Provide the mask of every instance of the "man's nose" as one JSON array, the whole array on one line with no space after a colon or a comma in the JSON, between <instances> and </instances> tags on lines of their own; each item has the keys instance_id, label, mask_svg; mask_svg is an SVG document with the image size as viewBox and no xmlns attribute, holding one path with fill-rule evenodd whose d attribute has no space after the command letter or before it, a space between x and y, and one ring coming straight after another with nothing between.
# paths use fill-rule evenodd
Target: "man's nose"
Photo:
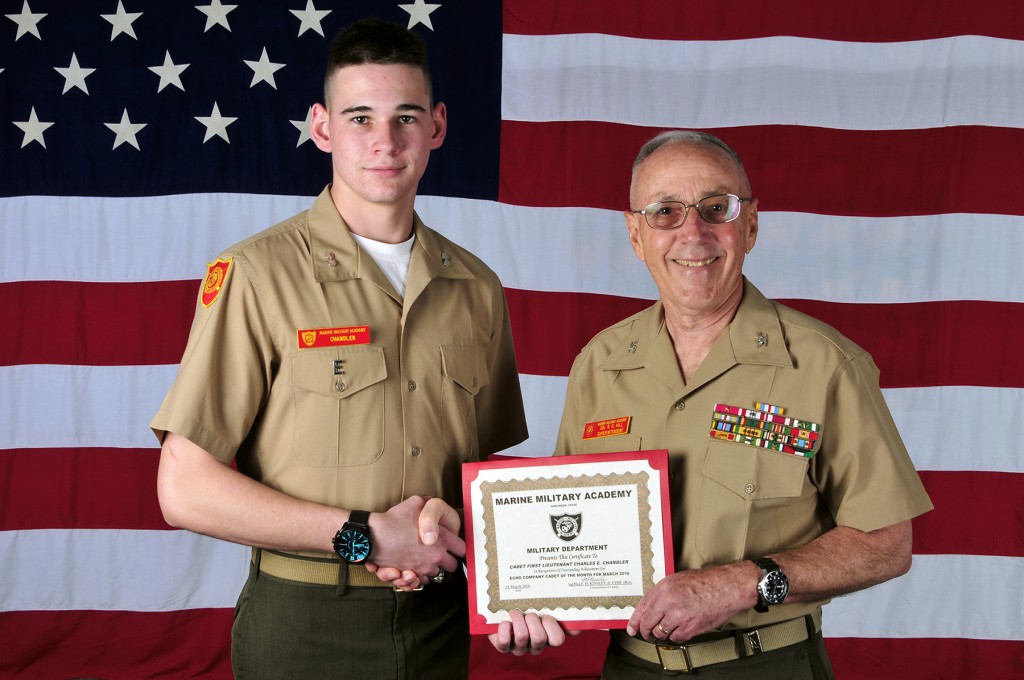
<instances>
[{"instance_id":1,"label":"man's nose","mask_svg":"<svg viewBox=\"0 0 1024 680\"><path fill-rule=\"evenodd\" d=\"M374 143L375 150L384 153L392 153L400 148L400 135L398 129L393 125L385 125L377 127Z\"/></svg>"}]
</instances>

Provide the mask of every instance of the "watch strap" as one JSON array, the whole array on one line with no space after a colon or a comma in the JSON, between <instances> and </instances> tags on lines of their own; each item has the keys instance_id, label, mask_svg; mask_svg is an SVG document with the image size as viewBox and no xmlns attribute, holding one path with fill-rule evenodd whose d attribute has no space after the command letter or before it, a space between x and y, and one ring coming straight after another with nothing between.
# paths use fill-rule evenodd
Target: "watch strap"
<instances>
[{"instance_id":1,"label":"watch strap","mask_svg":"<svg viewBox=\"0 0 1024 680\"><path fill-rule=\"evenodd\" d=\"M761 557L751 561L761 570L762 574L755 588L757 596L757 603L753 609L759 613L765 613L769 611L769 606L763 597L761 588L761 584L767 571L779 571L781 574L781 569L775 561L767 557Z\"/></svg>"},{"instance_id":2,"label":"watch strap","mask_svg":"<svg viewBox=\"0 0 1024 680\"><path fill-rule=\"evenodd\" d=\"M369 530L368 522L370 514L368 511L358 510L351 510L350 513L349 518L345 523L345 525L352 525Z\"/></svg>"}]
</instances>

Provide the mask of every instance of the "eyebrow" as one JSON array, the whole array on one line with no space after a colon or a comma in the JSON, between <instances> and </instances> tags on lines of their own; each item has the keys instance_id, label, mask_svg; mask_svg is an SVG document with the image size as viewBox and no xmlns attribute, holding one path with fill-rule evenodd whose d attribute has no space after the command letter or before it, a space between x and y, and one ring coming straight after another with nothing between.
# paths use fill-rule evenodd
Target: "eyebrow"
<instances>
[{"instance_id":1,"label":"eyebrow","mask_svg":"<svg viewBox=\"0 0 1024 680\"><path fill-rule=\"evenodd\" d=\"M395 110L399 112L406 112L410 111L421 112L426 112L426 109L422 105L411 103L407 103L396 106ZM367 113L373 111L373 107L366 105L357 105L342 110L341 114L358 113Z\"/></svg>"},{"instance_id":2,"label":"eyebrow","mask_svg":"<svg viewBox=\"0 0 1024 680\"><path fill-rule=\"evenodd\" d=\"M732 193L732 190L727 189L719 185L719 187L703 191L696 200L699 201L707 197ZM675 194L665 194L655 202L672 201L687 203L687 201Z\"/></svg>"}]
</instances>

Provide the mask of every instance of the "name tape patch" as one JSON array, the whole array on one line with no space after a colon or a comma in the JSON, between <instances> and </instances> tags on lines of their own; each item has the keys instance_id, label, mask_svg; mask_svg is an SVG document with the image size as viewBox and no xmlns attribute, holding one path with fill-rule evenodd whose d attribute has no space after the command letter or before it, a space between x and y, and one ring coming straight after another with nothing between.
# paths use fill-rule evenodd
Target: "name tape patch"
<instances>
[{"instance_id":1,"label":"name tape patch","mask_svg":"<svg viewBox=\"0 0 1024 680\"><path fill-rule=\"evenodd\" d=\"M583 437L584 440L592 439L609 436L628 434L631 420L631 416L626 416L587 423L584 428Z\"/></svg>"},{"instance_id":2,"label":"name tape patch","mask_svg":"<svg viewBox=\"0 0 1024 680\"><path fill-rule=\"evenodd\" d=\"M370 344L370 330L368 326L347 327L312 329L301 329L297 331L298 346L300 349L332 346Z\"/></svg>"}]
</instances>

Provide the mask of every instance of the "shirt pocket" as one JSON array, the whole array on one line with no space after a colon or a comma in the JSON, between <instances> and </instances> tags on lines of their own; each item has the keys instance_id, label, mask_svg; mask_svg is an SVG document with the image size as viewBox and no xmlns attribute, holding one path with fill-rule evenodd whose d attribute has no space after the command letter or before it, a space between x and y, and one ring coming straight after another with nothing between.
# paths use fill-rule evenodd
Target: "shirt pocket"
<instances>
[{"instance_id":1,"label":"shirt pocket","mask_svg":"<svg viewBox=\"0 0 1024 680\"><path fill-rule=\"evenodd\" d=\"M734 443L710 440L703 468L703 479L698 509L687 503L687 510L698 512L696 547L703 563L722 563L742 559L755 552L769 552L778 548L783 532L780 523L786 521L785 507L800 503L808 473L807 458Z\"/></svg>"},{"instance_id":2,"label":"shirt pocket","mask_svg":"<svg viewBox=\"0 0 1024 680\"><path fill-rule=\"evenodd\" d=\"M370 464L382 456L384 440L384 388L387 377L383 348L368 346L351 348L332 348L321 350L301 350L290 357L294 418L294 445L296 457L304 464L315 467L339 467Z\"/></svg>"},{"instance_id":3,"label":"shirt pocket","mask_svg":"<svg viewBox=\"0 0 1024 680\"><path fill-rule=\"evenodd\" d=\"M443 377L441 388L441 423L442 443L448 455L461 460L472 460L478 456L478 444L476 398L480 390L490 383L485 353L477 347L446 345L440 347Z\"/></svg>"}]
</instances>

